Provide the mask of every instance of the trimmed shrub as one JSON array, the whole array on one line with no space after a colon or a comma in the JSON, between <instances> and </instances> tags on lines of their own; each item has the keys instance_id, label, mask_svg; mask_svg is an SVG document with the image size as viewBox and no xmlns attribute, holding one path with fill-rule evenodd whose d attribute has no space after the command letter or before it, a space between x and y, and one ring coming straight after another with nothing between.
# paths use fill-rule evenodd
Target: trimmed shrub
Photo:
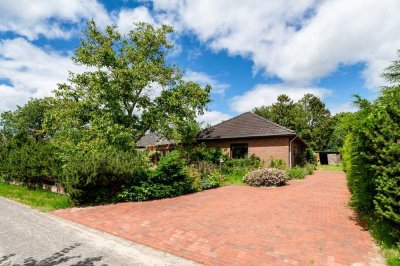
<instances>
[{"instance_id":1,"label":"trimmed shrub","mask_svg":"<svg viewBox=\"0 0 400 266\"><path fill-rule=\"evenodd\" d=\"M64 184L67 192L75 204L96 203L100 203L112 201L117 193L121 191L123 184L131 182L141 183L144 180L134 180L137 179L147 179L145 158L140 154L133 151L124 152L113 150L106 150L100 151L92 150L87 152L76 152L74 156L70 156L63 168Z\"/></svg>"},{"instance_id":2,"label":"trimmed shrub","mask_svg":"<svg viewBox=\"0 0 400 266\"><path fill-rule=\"evenodd\" d=\"M346 136L344 146L342 150L344 167L347 174L348 183L352 194L352 205L358 210L362 212L374 214L392 226L392 230L399 238L400 234L400 166L399 162L400 154L400 147L399 143L400 137L400 86L383 89L382 94L375 102L371 103L361 99L356 102L359 106L360 110L354 114L350 126L350 134Z\"/></svg>"},{"instance_id":3,"label":"trimmed shrub","mask_svg":"<svg viewBox=\"0 0 400 266\"><path fill-rule=\"evenodd\" d=\"M18 136L12 139L4 146L0 152L0 172L6 182L15 181L27 184L38 184L42 183L51 184L56 184L60 183L61 162L56 154L57 149L50 142L42 141L36 141L29 139L25 136Z\"/></svg>"},{"instance_id":4,"label":"trimmed shrub","mask_svg":"<svg viewBox=\"0 0 400 266\"><path fill-rule=\"evenodd\" d=\"M307 170L304 168L297 166L295 167L288 170L287 169L287 173L290 179L304 179L305 175L307 175Z\"/></svg>"},{"instance_id":5,"label":"trimmed shrub","mask_svg":"<svg viewBox=\"0 0 400 266\"><path fill-rule=\"evenodd\" d=\"M263 169L258 169L250 172L246 174L244 178L244 182L252 186L280 186L285 185L288 179L287 175L286 175L285 171L279 169L273 168L261 168Z\"/></svg>"}]
</instances>

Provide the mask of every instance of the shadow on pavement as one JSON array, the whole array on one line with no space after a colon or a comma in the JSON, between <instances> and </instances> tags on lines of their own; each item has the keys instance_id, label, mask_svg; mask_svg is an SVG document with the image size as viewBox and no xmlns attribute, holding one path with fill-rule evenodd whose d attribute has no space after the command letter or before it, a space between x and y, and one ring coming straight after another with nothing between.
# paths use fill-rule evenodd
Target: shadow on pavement
<instances>
[{"instance_id":1,"label":"shadow on pavement","mask_svg":"<svg viewBox=\"0 0 400 266\"><path fill-rule=\"evenodd\" d=\"M80 243L76 243L63 249L55 253L48 257L41 260L38 260L32 257L27 257L29 258L24 259L23 263L18 263L16 264L11 261L17 255L13 253L0 257L0 266L47 266L58 265L66 263L70 261L68 265L75 266L88 266L95 265L96 262L100 262L102 260L102 256L94 257L82 258L82 255L69 256L68 253L81 245ZM79 260L76 262L71 262L71 260ZM103 266L107 264L101 264Z\"/></svg>"}]
</instances>

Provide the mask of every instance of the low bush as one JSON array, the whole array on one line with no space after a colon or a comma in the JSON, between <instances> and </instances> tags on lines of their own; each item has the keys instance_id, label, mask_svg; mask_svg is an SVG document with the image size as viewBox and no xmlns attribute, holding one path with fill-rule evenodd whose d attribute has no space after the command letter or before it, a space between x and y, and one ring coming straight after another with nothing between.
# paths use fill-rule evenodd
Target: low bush
<instances>
[{"instance_id":1,"label":"low bush","mask_svg":"<svg viewBox=\"0 0 400 266\"><path fill-rule=\"evenodd\" d=\"M279 169L284 170L287 168L286 162L284 160L280 159L275 159L271 158L269 162L269 167L271 168L275 168Z\"/></svg>"},{"instance_id":2,"label":"low bush","mask_svg":"<svg viewBox=\"0 0 400 266\"><path fill-rule=\"evenodd\" d=\"M252 186L280 186L285 185L288 179L287 175L286 175L285 171L279 169L273 168L261 168L263 169L258 169L250 172L246 174L244 178L244 182Z\"/></svg>"},{"instance_id":3,"label":"low bush","mask_svg":"<svg viewBox=\"0 0 400 266\"><path fill-rule=\"evenodd\" d=\"M220 172L218 168L215 164L210 164L202 162L201 163L195 164L192 165L187 168L188 171L190 176L192 176L195 185L194 185L196 189L200 191L201 190L214 188L218 187L222 185L225 179L223 175Z\"/></svg>"},{"instance_id":4,"label":"low bush","mask_svg":"<svg viewBox=\"0 0 400 266\"><path fill-rule=\"evenodd\" d=\"M145 159L141 154L134 151L127 151L125 152L113 150L105 150L99 151L95 150L91 150L87 152L76 152L74 156L70 156L63 168L64 184L67 192L75 204L95 203L110 202L116 194L121 191L123 184L133 182L140 183L144 180L134 180L140 178L148 179L145 173L147 167Z\"/></svg>"},{"instance_id":5,"label":"low bush","mask_svg":"<svg viewBox=\"0 0 400 266\"><path fill-rule=\"evenodd\" d=\"M297 166L287 170L287 175L288 175L290 179L304 179L304 178L307 174L307 170L304 168Z\"/></svg>"},{"instance_id":6,"label":"low bush","mask_svg":"<svg viewBox=\"0 0 400 266\"><path fill-rule=\"evenodd\" d=\"M308 175L310 175L314 173L314 170L316 170L316 165L314 164L309 163L307 164L306 164L304 168L306 169L307 176Z\"/></svg>"},{"instance_id":7,"label":"low bush","mask_svg":"<svg viewBox=\"0 0 400 266\"><path fill-rule=\"evenodd\" d=\"M225 162L222 166L221 170L223 174L232 174L243 175L243 176L249 171L263 167L264 164L262 160L256 156L254 155L250 155L252 156L246 158L240 159L230 159Z\"/></svg>"},{"instance_id":8,"label":"low bush","mask_svg":"<svg viewBox=\"0 0 400 266\"><path fill-rule=\"evenodd\" d=\"M134 178L125 185L122 190L117 196L117 200L124 201L141 201L173 197L197 191L200 189L196 186L195 177L191 175L186 166L186 163L178 151L174 151L161 158L155 171L142 171L140 179Z\"/></svg>"}]
</instances>

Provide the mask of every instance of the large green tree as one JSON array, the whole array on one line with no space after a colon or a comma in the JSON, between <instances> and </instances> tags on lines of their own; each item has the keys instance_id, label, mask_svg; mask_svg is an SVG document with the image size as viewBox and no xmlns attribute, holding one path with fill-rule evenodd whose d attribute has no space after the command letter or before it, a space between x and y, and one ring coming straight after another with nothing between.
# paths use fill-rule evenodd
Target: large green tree
<instances>
[{"instance_id":1,"label":"large green tree","mask_svg":"<svg viewBox=\"0 0 400 266\"><path fill-rule=\"evenodd\" d=\"M137 23L134 29L125 34L120 34L115 26L107 26L104 32L98 29L95 22L91 21L84 32L84 36L72 59L77 64L88 67L83 73L70 73L69 83L60 84L55 92L57 103L50 121L54 130L61 128L74 139L82 137L92 139L103 136L112 142L121 145L130 138L134 142L141 138L148 130L157 131L166 137L178 141L188 140L188 135L193 135L191 128L197 128L196 116L203 113L209 100L209 93L211 88L207 86L203 88L193 82L183 81L181 72L176 66L168 64L166 59L169 52L173 47L167 36L174 30L166 25L156 28L149 24ZM85 132L83 137L79 131Z\"/></svg>"},{"instance_id":2,"label":"large green tree","mask_svg":"<svg viewBox=\"0 0 400 266\"><path fill-rule=\"evenodd\" d=\"M301 122L301 116L297 115L301 111L296 103L293 102L288 95L283 94L278 96L277 101L270 106L264 106L254 109L255 113L272 121L290 129L297 129Z\"/></svg>"},{"instance_id":3,"label":"large green tree","mask_svg":"<svg viewBox=\"0 0 400 266\"><path fill-rule=\"evenodd\" d=\"M317 96L310 94L306 94L303 98L296 102L293 102L288 95L282 95L278 96L277 101L269 106L262 106L253 110L255 113L272 121L295 131L315 150L322 150L330 148L329 145L329 140L332 130L332 118L330 113L323 102Z\"/></svg>"}]
</instances>

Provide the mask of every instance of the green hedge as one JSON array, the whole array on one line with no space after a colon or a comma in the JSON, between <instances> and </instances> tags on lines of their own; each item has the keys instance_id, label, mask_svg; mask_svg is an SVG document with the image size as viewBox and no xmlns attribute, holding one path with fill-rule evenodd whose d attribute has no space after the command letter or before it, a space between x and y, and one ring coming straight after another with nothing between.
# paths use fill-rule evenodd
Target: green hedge
<instances>
[{"instance_id":1,"label":"green hedge","mask_svg":"<svg viewBox=\"0 0 400 266\"><path fill-rule=\"evenodd\" d=\"M350 134L346 137L344 146L342 151L343 157L344 168L347 173L349 187L352 193L352 204L360 211L370 213L374 213L391 224L395 232L400 233L400 123L400 87L389 88L383 89L380 97L372 103L359 99L357 102L361 110L354 114L350 128Z\"/></svg>"},{"instance_id":2,"label":"green hedge","mask_svg":"<svg viewBox=\"0 0 400 266\"><path fill-rule=\"evenodd\" d=\"M0 172L6 182L15 181L25 183L37 183L58 184L61 182L60 177L61 162L56 154L57 148L50 143L45 141L34 141L22 134L14 137L4 145L0 151Z\"/></svg>"}]
</instances>

